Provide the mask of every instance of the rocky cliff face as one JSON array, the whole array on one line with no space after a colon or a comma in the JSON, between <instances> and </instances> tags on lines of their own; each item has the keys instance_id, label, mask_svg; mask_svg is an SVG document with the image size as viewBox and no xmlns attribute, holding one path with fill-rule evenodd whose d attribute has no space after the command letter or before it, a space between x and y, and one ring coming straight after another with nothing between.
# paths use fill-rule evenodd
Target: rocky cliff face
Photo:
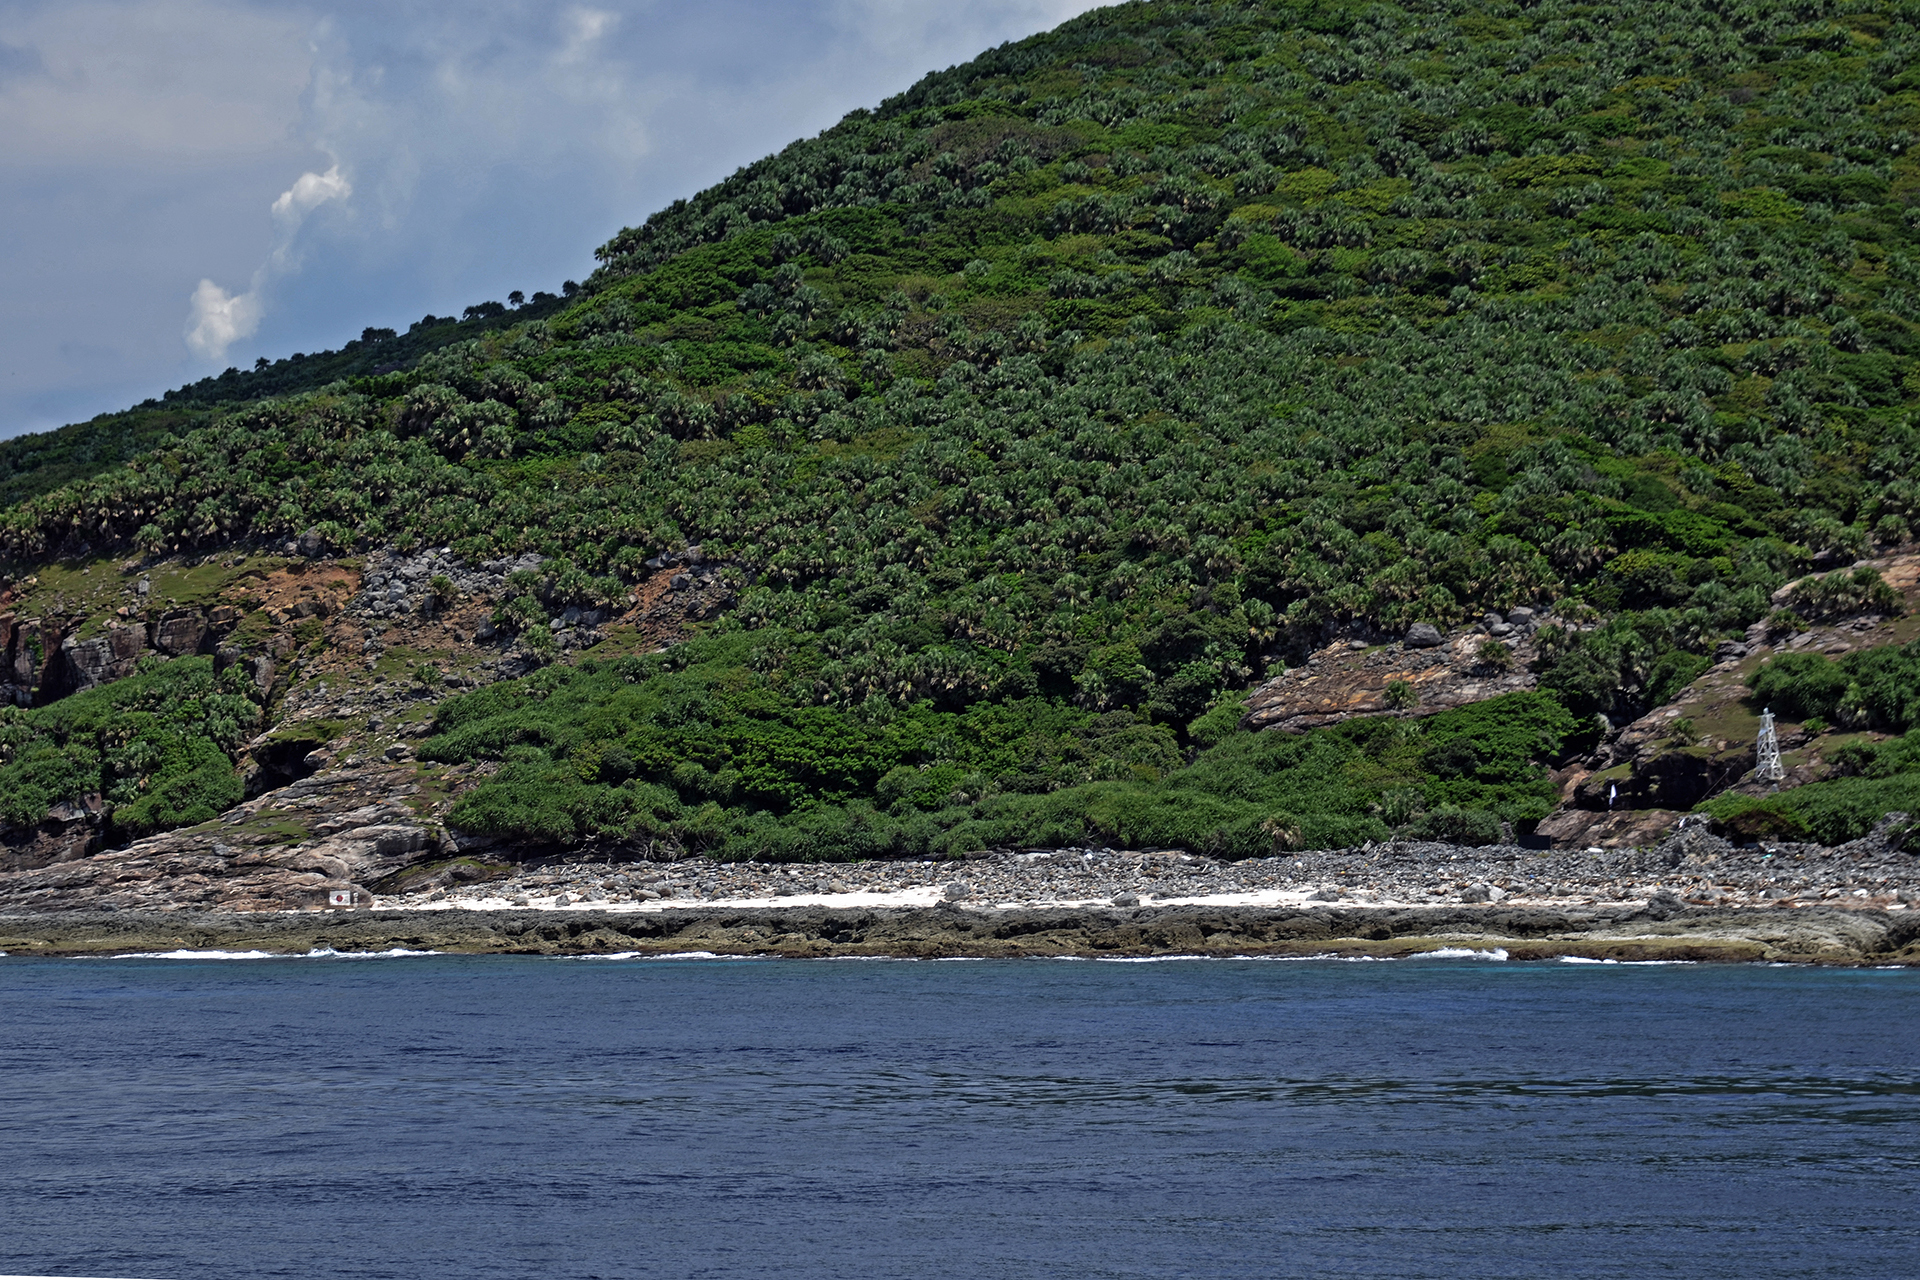
<instances>
[{"instance_id":1,"label":"rocky cliff face","mask_svg":"<svg viewBox=\"0 0 1920 1280\"><path fill-rule=\"evenodd\" d=\"M213 823L103 851L106 806L98 795L58 805L34 826L0 829L0 900L47 904L297 906L334 891L357 894L407 868L446 864L478 875L436 820L464 782L460 772L410 762L439 702L473 687L529 673L547 662L650 651L683 637L689 623L716 616L734 596L726 569L695 546L654 556L641 583L615 601L587 607L557 603L543 638L495 628L495 609L516 592L540 588L546 562L534 555L469 565L446 548L380 551L361 559L308 558L325 549L313 538L273 553L91 565L46 582L31 579L0 594L0 694L13 705L43 704L130 676L143 658L212 654L217 669L241 668L267 703L269 728L250 743L239 763L251 801Z\"/></svg>"},{"instance_id":2,"label":"rocky cliff face","mask_svg":"<svg viewBox=\"0 0 1920 1280\"><path fill-rule=\"evenodd\" d=\"M1249 696L1243 724L1250 728L1297 732L1361 716L1393 715L1420 716L1535 687L1536 679L1529 667L1536 656L1532 636L1549 617L1519 609L1513 621L1492 613L1476 626L1446 636L1430 624L1418 624L1400 641L1378 646L1359 639L1338 641L1312 654L1304 666L1288 670L1255 689Z\"/></svg>"},{"instance_id":3,"label":"rocky cliff face","mask_svg":"<svg viewBox=\"0 0 1920 1280\"><path fill-rule=\"evenodd\" d=\"M31 705L49 654L58 652L62 639L57 623L18 617L11 613L0 613L0 702L22 706Z\"/></svg>"},{"instance_id":4,"label":"rocky cliff face","mask_svg":"<svg viewBox=\"0 0 1920 1280\"><path fill-rule=\"evenodd\" d=\"M0 614L0 670L7 678L0 682L0 701L19 706L40 705L132 676L141 657L150 654L165 658L217 653L245 613L233 604L158 610L147 616L114 617L100 624L96 619L54 616L30 619ZM306 612L275 619L276 624L312 614L324 605L305 601ZM291 646L269 642L267 648L286 649Z\"/></svg>"},{"instance_id":5,"label":"rocky cliff face","mask_svg":"<svg viewBox=\"0 0 1920 1280\"><path fill-rule=\"evenodd\" d=\"M459 851L435 819L444 791L426 783L411 767L382 765L332 771L300 780L233 809L214 822L151 837L116 850L6 865L0 879L0 904L29 911L203 908L239 911L278 910L372 902L371 884L440 855L456 859Z\"/></svg>"},{"instance_id":6,"label":"rocky cliff face","mask_svg":"<svg viewBox=\"0 0 1920 1280\"><path fill-rule=\"evenodd\" d=\"M1651 845L1673 832L1680 818L1703 800L1727 790L1766 791L1750 781L1759 716L1747 703L1749 675L1777 652L1818 652L1834 657L1856 649L1905 644L1920 637L1920 555L1908 553L1859 562L1876 569L1905 603L1904 614L1864 613L1778 631L1763 621L1719 648L1716 664L1672 701L1610 734L1595 753L1561 771L1562 804L1535 832L1558 847ZM1423 624L1398 642L1375 646L1359 640L1338 641L1315 653L1305 665L1266 682L1249 695L1244 725L1287 732L1301 731L1361 716L1419 716L1535 686L1533 634L1552 617L1527 612L1516 620L1489 616L1482 624L1448 635ZM1810 734L1794 723L1779 726L1788 774L1781 786L1790 787L1830 776L1827 753L1840 740L1837 734ZM1482 651L1491 640L1510 650L1509 663L1489 664ZM1794 598L1795 582L1775 592L1775 604L1785 605Z\"/></svg>"},{"instance_id":7,"label":"rocky cliff face","mask_svg":"<svg viewBox=\"0 0 1920 1280\"><path fill-rule=\"evenodd\" d=\"M38 824L25 827L0 827L0 871L31 869L82 858L98 849L102 836L104 804L101 795L92 794L55 804Z\"/></svg>"}]
</instances>

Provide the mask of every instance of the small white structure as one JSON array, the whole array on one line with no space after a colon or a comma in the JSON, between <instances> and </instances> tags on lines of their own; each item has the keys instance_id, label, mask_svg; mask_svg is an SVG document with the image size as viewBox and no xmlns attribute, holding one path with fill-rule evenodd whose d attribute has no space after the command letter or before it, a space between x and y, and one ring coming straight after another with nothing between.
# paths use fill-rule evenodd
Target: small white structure
<instances>
[{"instance_id":1,"label":"small white structure","mask_svg":"<svg viewBox=\"0 0 1920 1280\"><path fill-rule=\"evenodd\" d=\"M343 906L350 907L354 905L355 895L352 889L346 890L330 890L328 897L328 906Z\"/></svg>"},{"instance_id":2,"label":"small white structure","mask_svg":"<svg viewBox=\"0 0 1920 1280\"><path fill-rule=\"evenodd\" d=\"M1776 783L1784 778L1785 773L1781 758L1774 721L1770 708L1762 712L1756 746L1757 760L1755 774L1756 780Z\"/></svg>"}]
</instances>

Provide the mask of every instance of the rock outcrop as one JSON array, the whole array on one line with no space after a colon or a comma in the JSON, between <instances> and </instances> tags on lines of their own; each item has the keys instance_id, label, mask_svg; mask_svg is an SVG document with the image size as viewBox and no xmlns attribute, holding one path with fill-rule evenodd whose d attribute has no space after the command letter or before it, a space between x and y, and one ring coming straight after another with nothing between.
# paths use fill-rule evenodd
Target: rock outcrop
<instances>
[{"instance_id":1,"label":"rock outcrop","mask_svg":"<svg viewBox=\"0 0 1920 1280\"><path fill-rule=\"evenodd\" d=\"M14 954L102 955L181 950L370 953L393 949L556 955L710 953L797 958L847 956L1024 958L1048 956L1141 957L1157 955L1397 957L1439 950L1473 950L1490 958L1522 960L1575 956L1615 960L1786 961L1847 965L1920 964L1920 913L1821 909L1662 909L1602 920L1589 913L1496 905L1399 909L1317 906L1284 909L1180 907L981 911L962 909L680 908L641 915L591 911L355 911L261 915L209 912L74 914L63 917L0 915L0 947Z\"/></svg>"},{"instance_id":2,"label":"rock outcrop","mask_svg":"<svg viewBox=\"0 0 1920 1280\"><path fill-rule=\"evenodd\" d=\"M64 668L61 682L64 692L79 692L126 678L134 673L139 657L149 650L147 629L139 625L124 625L110 623L104 632L84 641L70 635L62 641L60 653Z\"/></svg>"},{"instance_id":3,"label":"rock outcrop","mask_svg":"<svg viewBox=\"0 0 1920 1280\"><path fill-rule=\"evenodd\" d=\"M1359 640L1338 641L1312 654L1304 666L1291 669L1257 687L1248 697L1244 726L1293 732L1334 724L1357 716L1424 715L1535 687L1536 679L1529 667L1535 656L1533 637L1536 626L1530 614L1524 627L1496 621L1503 634L1496 636L1486 624L1445 637L1431 627L1432 635L1410 633L1404 642L1375 646ZM1481 650L1491 640L1507 652L1504 661L1489 662Z\"/></svg>"},{"instance_id":4,"label":"rock outcrop","mask_svg":"<svg viewBox=\"0 0 1920 1280\"><path fill-rule=\"evenodd\" d=\"M102 835L103 799L96 793L76 800L57 803L35 825L22 827L0 827L0 872L34 869L87 857L99 847Z\"/></svg>"},{"instance_id":5,"label":"rock outcrop","mask_svg":"<svg viewBox=\"0 0 1920 1280\"><path fill-rule=\"evenodd\" d=\"M52 834L8 857L0 876L0 909L58 912L89 909L158 910L195 907L242 911L277 910L326 905L332 894L345 893L361 905L373 901L369 886L449 847L446 836L422 811L417 775L403 765L341 770L307 778L243 804L215 821L139 840L123 848L102 852L72 846L60 851Z\"/></svg>"},{"instance_id":6,"label":"rock outcrop","mask_svg":"<svg viewBox=\"0 0 1920 1280\"><path fill-rule=\"evenodd\" d=\"M51 620L22 618L9 614L0 614L0 701L19 706L32 705L47 667L49 656L58 653L64 638L61 628Z\"/></svg>"}]
</instances>

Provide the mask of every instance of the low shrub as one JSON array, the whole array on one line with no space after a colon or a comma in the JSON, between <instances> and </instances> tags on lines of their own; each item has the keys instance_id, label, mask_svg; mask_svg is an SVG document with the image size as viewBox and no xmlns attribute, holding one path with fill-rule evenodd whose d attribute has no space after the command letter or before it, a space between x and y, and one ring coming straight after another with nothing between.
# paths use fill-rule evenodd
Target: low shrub
<instances>
[{"instance_id":1,"label":"low shrub","mask_svg":"<svg viewBox=\"0 0 1920 1280\"><path fill-rule=\"evenodd\" d=\"M0 707L0 825L28 826L38 823L53 805L100 795L114 836L127 838L208 820L241 800L244 787L233 766L237 753L258 729L258 693L238 667L216 674L210 657L144 661L134 676L36 708Z\"/></svg>"},{"instance_id":2,"label":"low shrub","mask_svg":"<svg viewBox=\"0 0 1920 1280\"><path fill-rule=\"evenodd\" d=\"M1498 843L1501 838L1500 819L1494 814L1481 810L1461 808L1455 805L1443 804L1416 817L1399 834L1409 839L1439 841L1463 845L1480 846Z\"/></svg>"},{"instance_id":3,"label":"low shrub","mask_svg":"<svg viewBox=\"0 0 1920 1280\"><path fill-rule=\"evenodd\" d=\"M1898 733L1920 724L1920 640L1901 647L1882 647L1853 651L1835 661L1819 654L1787 653L1769 660L1748 678L1754 702L1790 720L1817 718L1850 729L1870 729Z\"/></svg>"},{"instance_id":4,"label":"low shrub","mask_svg":"<svg viewBox=\"0 0 1920 1280\"><path fill-rule=\"evenodd\" d=\"M1802 580L1790 589L1787 599L1787 606L1800 617L1815 621L1866 614L1897 615L1903 611L1901 597L1882 577L1878 570L1864 564L1849 571L1840 571Z\"/></svg>"},{"instance_id":5,"label":"low shrub","mask_svg":"<svg viewBox=\"0 0 1920 1280\"><path fill-rule=\"evenodd\" d=\"M490 686L442 704L422 757L442 761L495 760L504 767L464 796L448 817L456 827L558 843L608 836L667 839L720 856L810 861L1090 842L1131 847L1173 846L1224 858L1260 856L1286 847L1346 847L1387 836L1386 809L1431 810L1452 839L1497 840L1500 820L1525 824L1548 813L1555 795L1542 766L1584 742L1592 729L1548 694L1518 694L1419 720L1367 719L1299 736L1239 730L1239 704L1222 702L1201 718L1214 723L1190 740L1206 748L1184 760L1172 730L1122 711L1101 714L1028 696L949 712L923 703L881 717L799 702L781 675L754 675L739 659L765 647L767 637L743 634L695 640L668 654L547 669L523 680Z\"/></svg>"}]
</instances>

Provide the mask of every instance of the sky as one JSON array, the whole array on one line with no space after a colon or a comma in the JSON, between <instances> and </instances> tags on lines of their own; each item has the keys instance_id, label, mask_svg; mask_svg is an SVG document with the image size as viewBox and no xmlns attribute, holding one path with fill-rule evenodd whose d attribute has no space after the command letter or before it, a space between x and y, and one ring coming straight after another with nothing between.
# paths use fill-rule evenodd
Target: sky
<instances>
[{"instance_id":1,"label":"sky","mask_svg":"<svg viewBox=\"0 0 1920 1280\"><path fill-rule=\"evenodd\" d=\"M368 326L390 327L586 277L594 248L619 229L769 153L999 43L1045 30L1096 5L1092 0L601 0L586 4L477 0L393 0L324 4L243 0L0 0L0 438L85 420L229 367L338 346Z\"/></svg>"}]
</instances>

